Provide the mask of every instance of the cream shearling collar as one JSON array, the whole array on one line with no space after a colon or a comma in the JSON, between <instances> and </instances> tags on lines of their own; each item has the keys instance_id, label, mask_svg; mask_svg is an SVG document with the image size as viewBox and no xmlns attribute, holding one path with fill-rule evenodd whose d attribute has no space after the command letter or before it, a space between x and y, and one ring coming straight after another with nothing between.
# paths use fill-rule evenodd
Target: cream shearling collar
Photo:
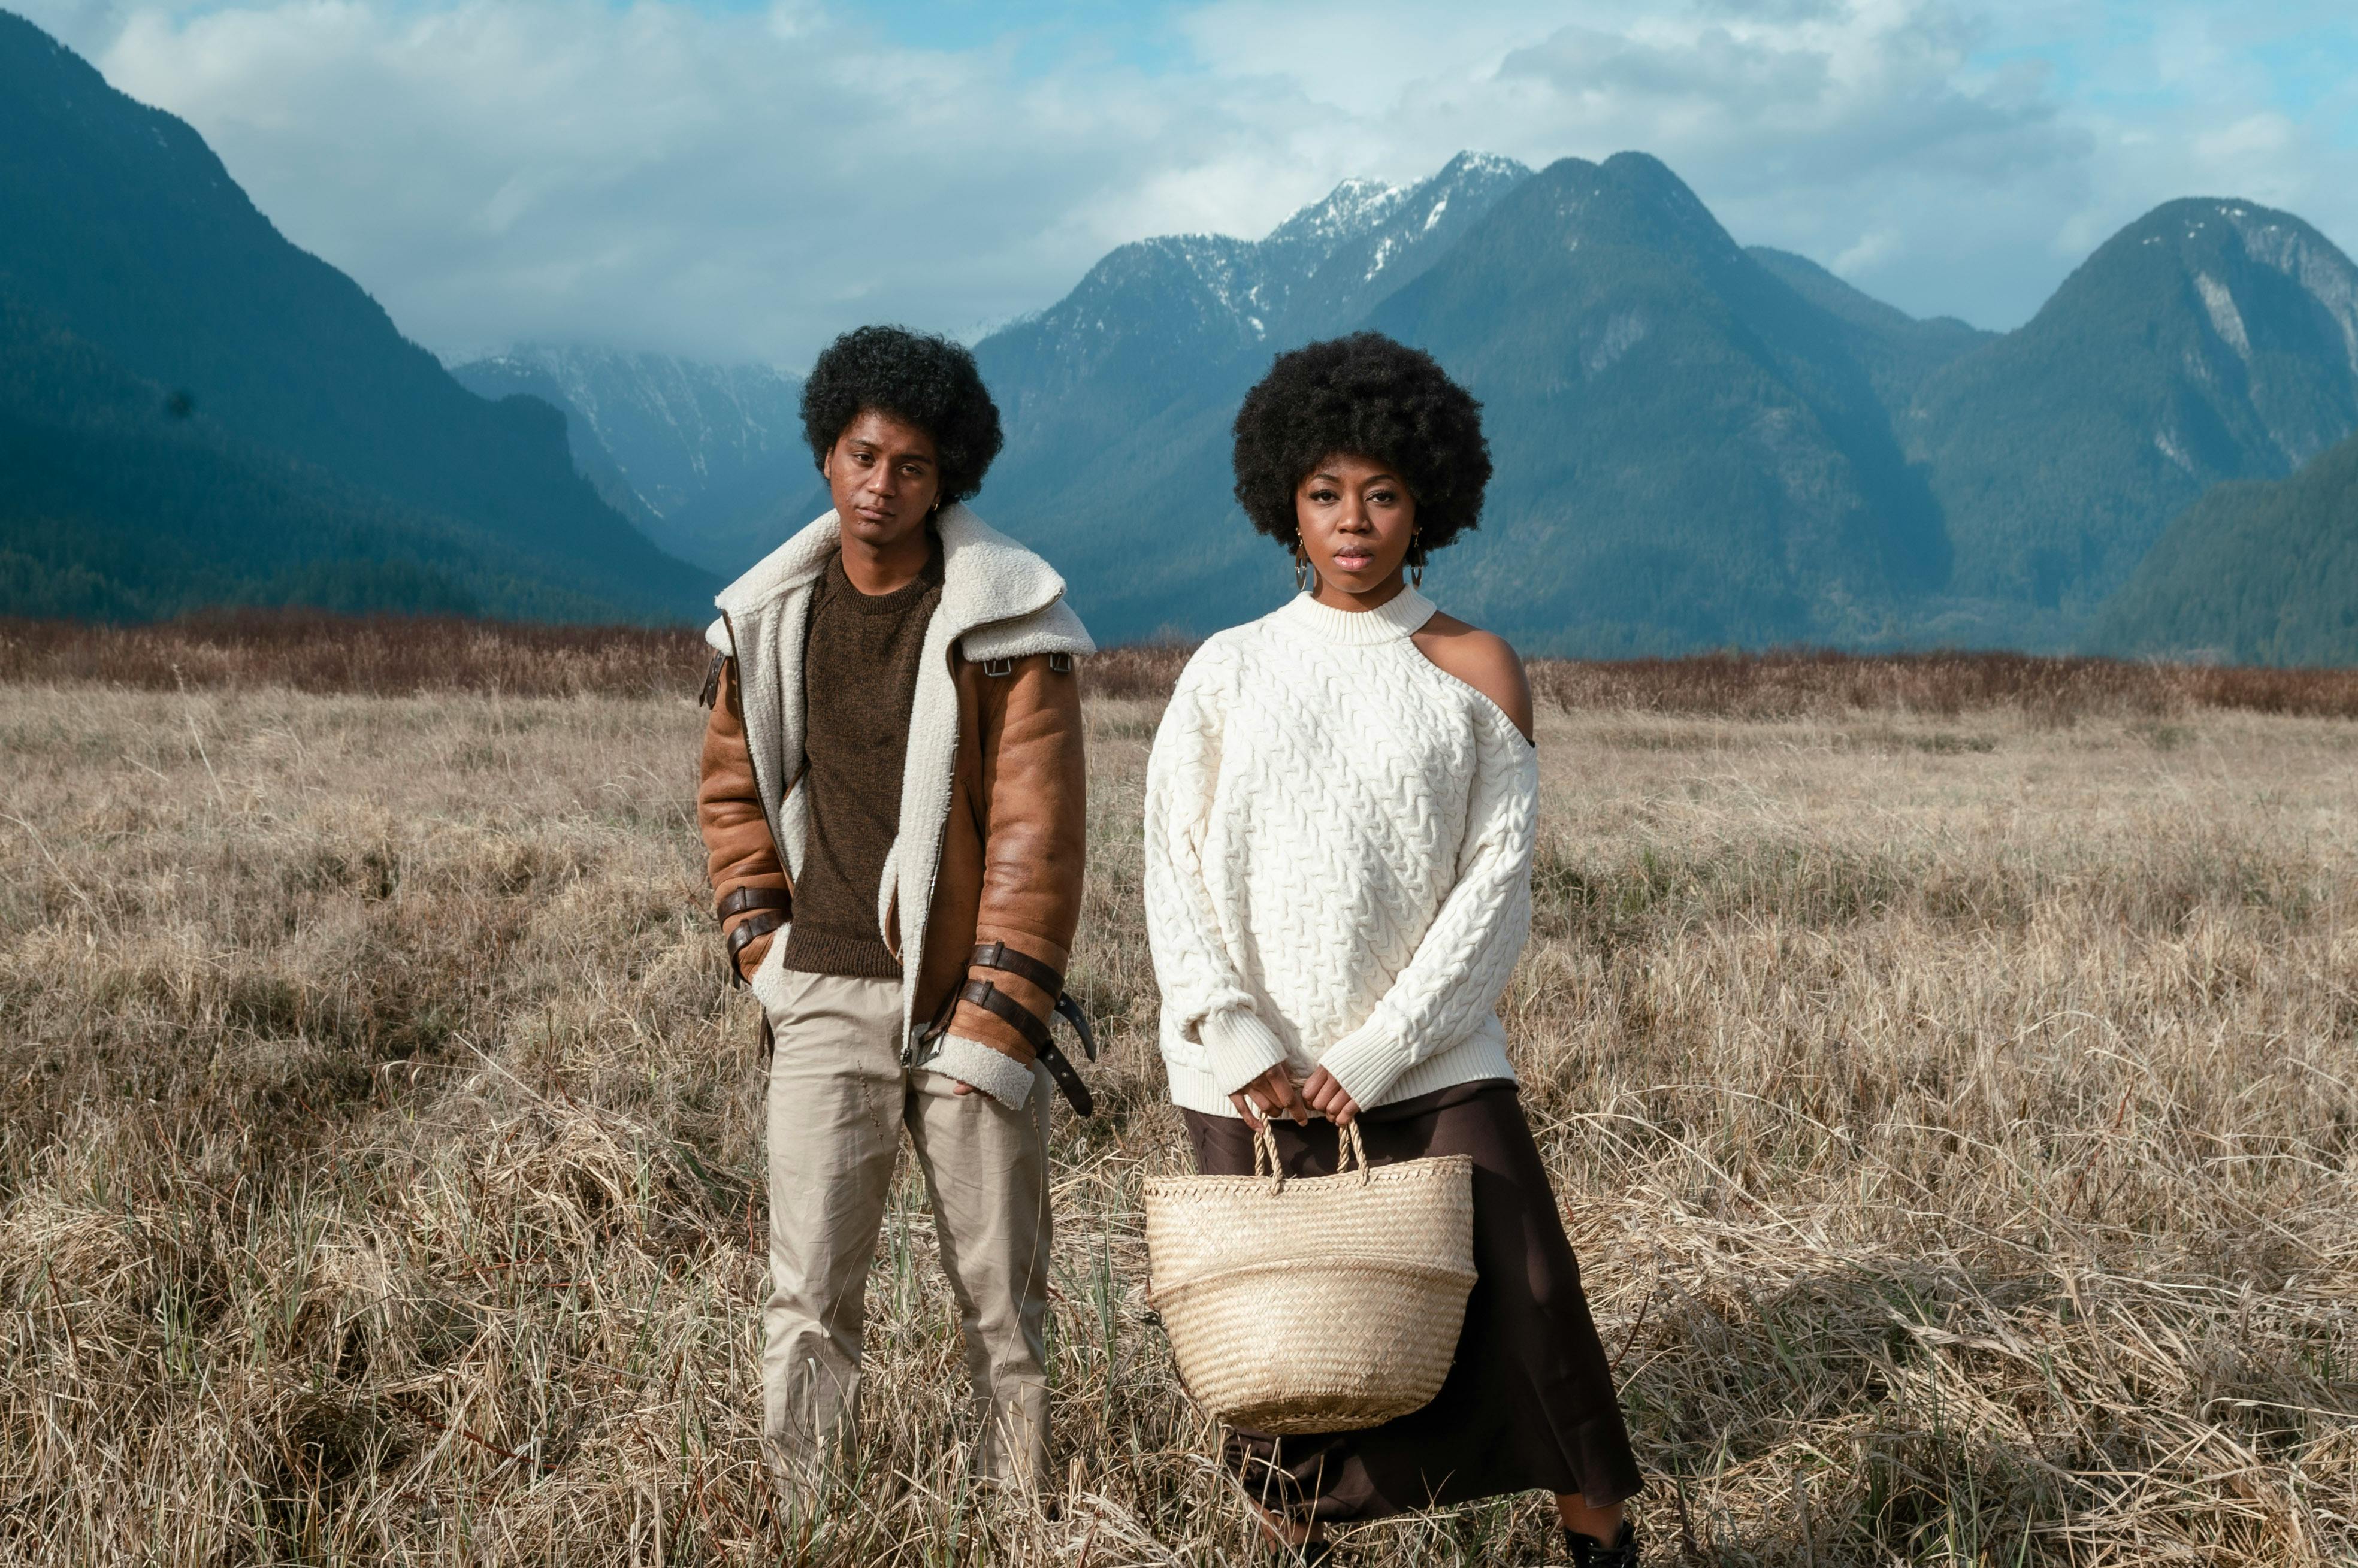
<instances>
[{"instance_id":1,"label":"cream shearling collar","mask_svg":"<svg viewBox=\"0 0 2358 1568\"><path fill-rule=\"evenodd\" d=\"M1031 615L1062 600L1065 581L1037 555L991 528L961 503L944 508L934 524L944 546L945 589L936 614L951 640L982 627ZM714 602L725 616L741 617L815 580L841 546L838 514L831 510L801 530L717 595ZM719 652L732 652L724 622L715 621L707 641ZM1087 644L1073 651L1094 651Z\"/></svg>"}]
</instances>

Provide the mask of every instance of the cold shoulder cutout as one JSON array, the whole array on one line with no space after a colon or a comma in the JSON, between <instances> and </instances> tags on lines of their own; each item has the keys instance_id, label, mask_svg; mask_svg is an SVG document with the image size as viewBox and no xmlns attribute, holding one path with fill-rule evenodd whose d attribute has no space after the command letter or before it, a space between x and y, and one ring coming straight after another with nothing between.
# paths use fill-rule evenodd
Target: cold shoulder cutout
<instances>
[{"instance_id":1,"label":"cold shoulder cutout","mask_svg":"<svg viewBox=\"0 0 2358 1568\"><path fill-rule=\"evenodd\" d=\"M1435 666L1486 696L1500 708L1528 742L1534 738L1533 701L1521 658L1504 639L1438 611L1412 635L1416 647Z\"/></svg>"}]
</instances>

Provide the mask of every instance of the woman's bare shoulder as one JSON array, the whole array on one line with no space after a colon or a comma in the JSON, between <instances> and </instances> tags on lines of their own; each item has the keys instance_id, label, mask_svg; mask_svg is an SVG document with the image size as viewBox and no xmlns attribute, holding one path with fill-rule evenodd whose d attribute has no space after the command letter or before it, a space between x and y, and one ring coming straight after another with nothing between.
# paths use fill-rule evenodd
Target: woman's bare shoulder
<instances>
[{"instance_id":1,"label":"woman's bare shoulder","mask_svg":"<svg viewBox=\"0 0 2358 1568\"><path fill-rule=\"evenodd\" d=\"M1421 652L1439 668L1490 697L1529 741L1533 735L1533 704L1524 667L1514 649L1501 636L1472 626L1444 612L1435 612L1412 638Z\"/></svg>"}]
</instances>

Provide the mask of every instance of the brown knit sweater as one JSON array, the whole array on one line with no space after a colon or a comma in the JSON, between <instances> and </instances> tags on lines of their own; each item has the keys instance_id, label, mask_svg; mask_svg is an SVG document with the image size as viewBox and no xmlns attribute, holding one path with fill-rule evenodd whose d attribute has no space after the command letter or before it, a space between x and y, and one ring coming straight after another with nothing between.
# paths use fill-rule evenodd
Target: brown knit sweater
<instances>
[{"instance_id":1,"label":"brown knit sweater","mask_svg":"<svg viewBox=\"0 0 2358 1568\"><path fill-rule=\"evenodd\" d=\"M908 729L922 649L945 582L943 557L937 542L925 569L904 587L882 596L864 595L849 581L838 553L816 587L807 629L805 662L806 751L809 816L804 865L795 885L793 920L783 963L792 970L837 976L897 979L903 969L878 928L879 893L885 861L897 834Z\"/></svg>"}]
</instances>

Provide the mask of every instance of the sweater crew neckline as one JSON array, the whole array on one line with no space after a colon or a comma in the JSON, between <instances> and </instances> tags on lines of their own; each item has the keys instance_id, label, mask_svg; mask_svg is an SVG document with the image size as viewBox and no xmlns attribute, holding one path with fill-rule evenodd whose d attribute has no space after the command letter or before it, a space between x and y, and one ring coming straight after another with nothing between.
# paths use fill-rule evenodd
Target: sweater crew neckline
<instances>
[{"instance_id":1,"label":"sweater crew neckline","mask_svg":"<svg viewBox=\"0 0 2358 1568\"><path fill-rule=\"evenodd\" d=\"M826 569L825 586L838 604L860 615L892 616L907 612L929 594L942 589L946 579L944 553L936 541L920 572L904 585L879 595L867 594L849 579L839 551L831 558Z\"/></svg>"},{"instance_id":2,"label":"sweater crew neckline","mask_svg":"<svg viewBox=\"0 0 2358 1568\"><path fill-rule=\"evenodd\" d=\"M1336 610L1318 602L1309 592L1300 594L1277 612L1279 616L1320 640L1340 645L1372 646L1408 639L1437 612L1437 606L1412 585L1376 609L1356 611Z\"/></svg>"}]
</instances>

